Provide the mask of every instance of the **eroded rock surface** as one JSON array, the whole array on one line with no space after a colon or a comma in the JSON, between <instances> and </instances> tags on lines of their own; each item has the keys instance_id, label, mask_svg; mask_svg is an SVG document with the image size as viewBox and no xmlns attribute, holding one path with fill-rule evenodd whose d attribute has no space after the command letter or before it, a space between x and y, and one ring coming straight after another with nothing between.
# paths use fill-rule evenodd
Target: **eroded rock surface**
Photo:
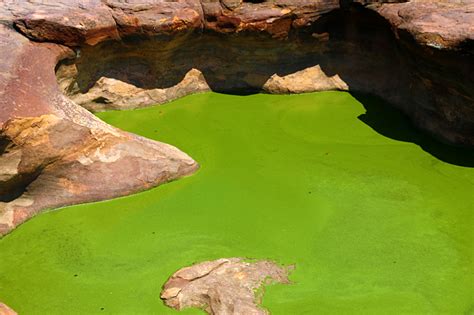
<instances>
[{"instance_id":1,"label":"eroded rock surface","mask_svg":"<svg viewBox=\"0 0 474 315\"><path fill-rule=\"evenodd\" d=\"M243 93L263 91L270 93L293 93L337 89L374 94L391 103L410 117L414 124L446 142L468 146L474 146L474 63L473 58L474 15L473 2L448 0L432 1L334 1L330 0L310 1L284 0L260 1L189 1L180 2L142 1L138 3L125 1L118 3L104 2L116 24L119 41L103 41L95 46L84 45L88 38L79 39L70 45L79 47L77 56L59 68L58 75L61 82L68 81L64 93L92 111L107 108L131 108L166 102L177 97L170 88L179 84L191 69L198 69L211 90L232 93ZM140 97L132 98L125 96L96 97L97 88L110 79L117 85L130 84L139 89ZM159 97L141 97L149 91L161 91ZM188 87L179 89L185 94L204 89ZM25 34L32 36L32 30L24 30ZM110 32L110 38L115 38L114 32ZM152 19L155 13L160 19ZM46 36L37 36L40 41Z\"/></svg>"},{"instance_id":2,"label":"eroded rock surface","mask_svg":"<svg viewBox=\"0 0 474 315\"><path fill-rule=\"evenodd\" d=\"M104 123L77 104L92 111L140 107L156 103L163 103L187 94L209 90L234 93L264 92L273 93L297 93L333 89L354 91L378 95L408 115L414 124L445 142L474 147L474 2L451 0L428 1L366 0L351 1L319 0L268 0L264 1L204 0L106 0L14 1L0 0L0 235L5 233L43 209L125 195L192 173L198 167L195 161L175 148L123 132Z\"/></svg>"},{"instance_id":3,"label":"eroded rock surface","mask_svg":"<svg viewBox=\"0 0 474 315\"><path fill-rule=\"evenodd\" d=\"M455 49L474 40L474 1L470 0L455 1L453 0L441 0L437 1L427 0L414 0L414 1L385 5L379 7L375 6L373 9L389 20L392 25L399 32L408 32L415 38L418 43L440 49ZM469 52L473 52L471 47Z\"/></svg>"},{"instance_id":4,"label":"eroded rock surface","mask_svg":"<svg viewBox=\"0 0 474 315\"><path fill-rule=\"evenodd\" d=\"M54 70L57 61L71 52L68 48L54 44L39 44L31 42L21 35L5 26L0 25L0 198L0 235L5 234L41 210L73 204L99 200L130 194L191 173L198 167L197 163L184 153L173 147L124 132L106 124L64 96L57 85Z\"/></svg>"},{"instance_id":5,"label":"eroded rock surface","mask_svg":"<svg viewBox=\"0 0 474 315\"><path fill-rule=\"evenodd\" d=\"M209 91L211 90L206 81L202 73L196 69L191 69L180 82L175 85L168 88L153 88L149 89L139 88L132 84L116 79L104 77L99 78L87 93L71 93L71 98L76 104L80 105L89 110L96 112L111 109L127 109L138 108L156 104L162 104L190 94ZM58 76L60 87L62 84L65 91L72 91L75 87L76 82L65 74L61 83L61 73Z\"/></svg>"},{"instance_id":6,"label":"eroded rock surface","mask_svg":"<svg viewBox=\"0 0 474 315\"><path fill-rule=\"evenodd\" d=\"M173 274L163 287L161 297L168 306L178 310L192 307L204 309L207 313L219 315L228 314L242 315L259 314L269 314L259 306L263 293L262 286L274 283L289 284L288 274L293 267L282 267L270 261L247 261L241 258L229 258L208 261L183 268Z\"/></svg>"},{"instance_id":7,"label":"eroded rock surface","mask_svg":"<svg viewBox=\"0 0 474 315\"><path fill-rule=\"evenodd\" d=\"M263 86L263 90L267 92L276 94L293 93L301 93L318 91L339 90L348 90L349 88L345 82L337 75L329 77L322 71L320 66L318 65L281 77L277 74L274 74Z\"/></svg>"},{"instance_id":8,"label":"eroded rock surface","mask_svg":"<svg viewBox=\"0 0 474 315\"><path fill-rule=\"evenodd\" d=\"M0 315L16 315L18 314L6 305L0 302Z\"/></svg>"}]
</instances>

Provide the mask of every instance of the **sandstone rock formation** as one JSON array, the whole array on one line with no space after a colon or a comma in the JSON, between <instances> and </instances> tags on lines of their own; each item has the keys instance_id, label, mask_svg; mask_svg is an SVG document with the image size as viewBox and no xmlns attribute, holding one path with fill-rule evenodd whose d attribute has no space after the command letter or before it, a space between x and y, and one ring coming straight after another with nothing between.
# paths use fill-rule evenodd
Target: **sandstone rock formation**
<instances>
[{"instance_id":1,"label":"sandstone rock formation","mask_svg":"<svg viewBox=\"0 0 474 315\"><path fill-rule=\"evenodd\" d=\"M76 105L62 94L57 86L54 70L57 61L72 52L68 48L54 44L40 44L32 42L6 26L0 24L0 109L0 235L6 233L41 210L72 204L105 199L128 194L149 188L178 177L192 173L197 167L197 163L174 147L139 137L119 130L104 123L84 109Z\"/></svg>"},{"instance_id":2,"label":"sandstone rock formation","mask_svg":"<svg viewBox=\"0 0 474 315\"><path fill-rule=\"evenodd\" d=\"M331 89L349 90L378 95L408 115L417 126L446 142L467 146L474 146L474 2L470 0L355 1L347 0L237 0L101 0L15 1L0 0L0 235L5 233L43 209L129 194L193 172L198 167L195 161L175 148L123 132L102 122L77 104L94 111L115 108L131 108L166 102L186 94L209 90L236 93L264 91L270 93L295 93Z\"/></svg>"},{"instance_id":3,"label":"sandstone rock formation","mask_svg":"<svg viewBox=\"0 0 474 315\"><path fill-rule=\"evenodd\" d=\"M104 77L99 78L87 93L79 93L71 94L71 100L89 110L95 112L112 109L129 109L138 108L155 104L162 104L179 98L189 94L210 91L210 89L202 73L196 69L191 69L180 82L175 85L168 88L155 88L147 89L139 88L132 84L116 79ZM72 90L74 86L67 85L76 83L68 75L63 76L57 73L59 85L66 91ZM65 66L59 70L64 71Z\"/></svg>"},{"instance_id":4,"label":"sandstone rock formation","mask_svg":"<svg viewBox=\"0 0 474 315\"><path fill-rule=\"evenodd\" d=\"M192 307L204 309L207 313L219 315L227 314L244 315L262 315L269 313L259 306L263 293L260 287L273 283L289 284L288 275L291 268L281 267L272 262L264 261L247 262L241 258L229 258L208 261L183 268L173 274L163 287L161 297L168 306L179 310Z\"/></svg>"},{"instance_id":5,"label":"sandstone rock formation","mask_svg":"<svg viewBox=\"0 0 474 315\"><path fill-rule=\"evenodd\" d=\"M0 315L16 315L18 314L6 305L0 302Z\"/></svg>"},{"instance_id":6,"label":"sandstone rock formation","mask_svg":"<svg viewBox=\"0 0 474 315\"><path fill-rule=\"evenodd\" d=\"M234 93L258 92L283 93L318 91L324 89L341 89L378 95L407 114L416 125L444 141L469 146L474 145L473 92L473 52L472 47L474 24L472 1L332 1L269 0L265 1L189 1L183 2L140 1L140 5L125 1L120 3L103 2L104 6L111 8L110 14L115 22L102 29L114 29L107 38L120 38L120 40L104 41L94 46L84 44L86 38L62 35L56 40L76 47L77 56L60 65L57 74L65 93L85 107L94 110L119 107L130 108L165 102L175 98L174 93L161 93L165 97L131 99L126 95L121 98L118 94L110 100L107 91L98 93L97 85L103 84L104 78L118 80L134 86L142 91L167 90L180 83L190 69L198 69L211 90ZM24 33L39 40L45 40L46 35L34 37L34 28L27 28ZM187 87L184 93L191 93L205 89ZM125 18L136 15L137 26L133 27L130 20ZM152 19L159 12L160 21ZM71 38L78 38L73 44Z\"/></svg>"},{"instance_id":7,"label":"sandstone rock formation","mask_svg":"<svg viewBox=\"0 0 474 315\"><path fill-rule=\"evenodd\" d=\"M275 74L268 79L263 86L263 90L269 93L279 94L290 93L301 93L318 91L337 90L348 90L349 88L345 82L337 75L329 77L322 71L320 66L318 65L281 77L277 74Z\"/></svg>"}]
</instances>

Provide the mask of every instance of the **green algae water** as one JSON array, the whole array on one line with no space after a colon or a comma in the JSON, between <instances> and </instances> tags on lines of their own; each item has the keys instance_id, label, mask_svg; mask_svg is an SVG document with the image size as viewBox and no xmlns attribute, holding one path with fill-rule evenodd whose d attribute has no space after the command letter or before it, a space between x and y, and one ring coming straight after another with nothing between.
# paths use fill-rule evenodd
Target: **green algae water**
<instances>
[{"instance_id":1,"label":"green algae water","mask_svg":"<svg viewBox=\"0 0 474 315\"><path fill-rule=\"evenodd\" d=\"M178 269L196 262L224 257L242 257L272 259L282 264L296 264L291 285L274 285L266 288L263 305L274 314L473 314L473 274L474 238L473 232L474 156L471 152L446 148L413 130L401 115L373 99L361 99L362 103L348 93L325 92L312 94L281 96L263 95L233 96L211 93L189 96L163 106L131 111L101 113L99 117L111 124L134 133L175 145L197 160L202 168L194 175L136 195L104 202L75 206L39 215L0 240L0 300L23 314L179 314L161 303L159 293L167 278ZM203 314L201 310L190 309L181 314Z\"/></svg>"}]
</instances>

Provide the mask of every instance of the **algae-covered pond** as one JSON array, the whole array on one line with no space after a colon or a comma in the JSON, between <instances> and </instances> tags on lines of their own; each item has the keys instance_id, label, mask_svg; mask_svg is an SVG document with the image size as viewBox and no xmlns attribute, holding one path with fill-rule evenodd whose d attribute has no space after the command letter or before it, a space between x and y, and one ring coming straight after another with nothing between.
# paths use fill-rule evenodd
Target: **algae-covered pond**
<instances>
[{"instance_id":1,"label":"algae-covered pond","mask_svg":"<svg viewBox=\"0 0 474 315\"><path fill-rule=\"evenodd\" d=\"M131 111L101 113L99 117L120 128L175 145L201 163L200 171L194 175L136 195L104 202L75 206L43 214L31 220L0 240L0 300L23 314L179 314L163 305L159 297L162 285L174 271L195 262L224 257L269 258L283 264L297 264L291 278L294 284L268 286L262 304L274 314L468 314L473 311L473 245L474 157L472 153L439 145L414 130L401 115L373 99L361 98L362 103L348 93L325 92L301 95L279 96L264 95L234 96L211 93L189 96L163 106ZM185 310L183 314L202 314L200 310Z\"/></svg>"}]
</instances>

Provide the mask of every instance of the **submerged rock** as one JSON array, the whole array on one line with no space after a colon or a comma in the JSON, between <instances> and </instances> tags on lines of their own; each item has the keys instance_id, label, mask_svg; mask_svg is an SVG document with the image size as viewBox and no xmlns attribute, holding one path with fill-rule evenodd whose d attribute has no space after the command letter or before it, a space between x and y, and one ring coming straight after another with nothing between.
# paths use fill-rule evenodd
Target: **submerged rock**
<instances>
[{"instance_id":1,"label":"submerged rock","mask_svg":"<svg viewBox=\"0 0 474 315\"><path fill-rule=\"evenodd\" d=\"M204 309L207 313L219 315L228 314L242 315L255 314L268 314L268 312L260 307L261 300L263 296L262 286L274 283L289 284L288 274L291 268L287 267L282 267L270 261L247 261L241 258L225 258L216 260L204 262L180 269L172 275L163 287L161 297L167 306L179 310L192 307Z\"/></svg>"}]
</instances>

